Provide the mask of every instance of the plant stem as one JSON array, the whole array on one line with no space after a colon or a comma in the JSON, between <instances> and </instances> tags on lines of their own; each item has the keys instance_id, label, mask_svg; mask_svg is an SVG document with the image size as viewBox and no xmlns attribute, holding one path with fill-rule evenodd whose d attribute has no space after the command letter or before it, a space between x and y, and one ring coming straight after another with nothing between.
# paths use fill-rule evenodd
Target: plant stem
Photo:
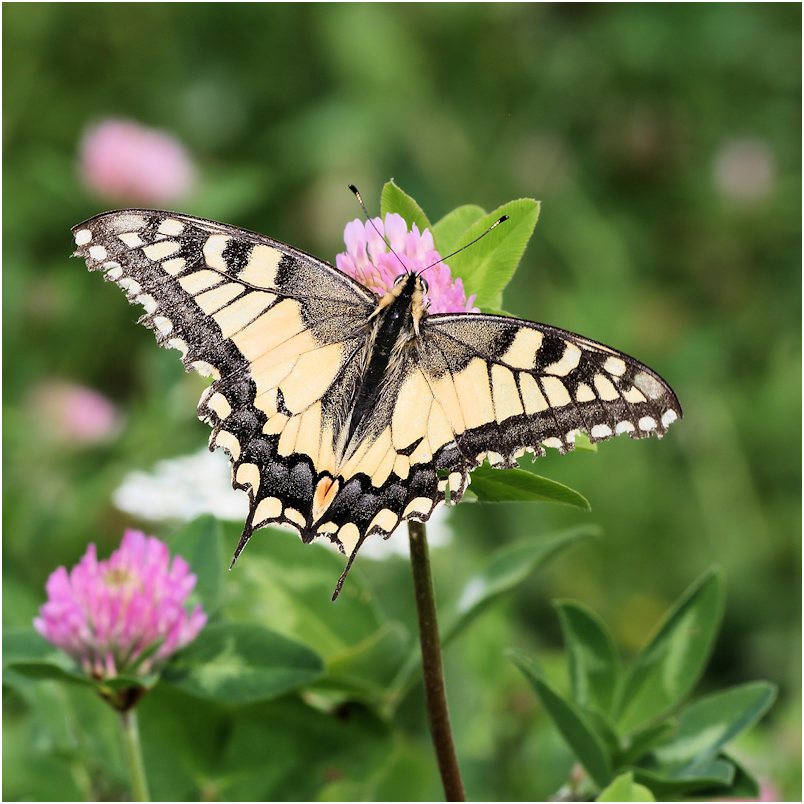
<instances>
[{"instance_id":1,"label":"plant stem","mask_svg":"<svg viewBox=\"0 0 804 804\"><path fill-rule=\"evenodd\" d=\"M423 675L429 723L437 760L447 801L467 801L454 746L447 705L434 592L425 527L422 522L409 521L410 550L421 646Z\"/></svg>"},{"instance_id":2,"label":"plant stem","mask_svg":"<svg viewBox=\"0 0 804 804\"><path fill-rule=\"evenodd\" d=\"M150 799L143 761L137 721L136 710L132 709L119 712L124 753L129 776L132 800L135 801L148 802Z\"/></svg>"}]
</instances>

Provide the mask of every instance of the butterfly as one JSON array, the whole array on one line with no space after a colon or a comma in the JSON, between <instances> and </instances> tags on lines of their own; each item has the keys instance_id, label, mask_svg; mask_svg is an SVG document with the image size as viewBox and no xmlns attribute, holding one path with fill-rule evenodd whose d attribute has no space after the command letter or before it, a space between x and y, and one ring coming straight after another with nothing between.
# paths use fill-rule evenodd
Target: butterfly
<instances>
[{"instance_id":1,"label":"butterfly","mask_svg":"<svg viewBox=\"0 0 804 804\"><path fill-rule=\"evenodd\" d=\"M427 280L417 271L403 271L385 294L378 294L316 257L255 232L183 214L156 210L128 209L98 215L73 228L77 251L92 271L101 270L146 311L139 321L154 330L159 345L180 350L185 368L213 378L198 404L198 416L212 427L209 449L222 448L231 460L233 486L249 495L249 511L232 565L256 529L276 524L293 527L305 543L326 536L350 557L333 595L335 599L362 543L371 535L387 537L405 520L426 521L443 502L458 503L469 485L469 473L486 459L497 468L513 467L525 450L542 457L547 446L566 452L582 430L593 443L627 432L633 439L662 434L682 413L676 394L656 372L622 352L559 328L509 317L476 313L427 313Z\"/></svg>"}]
</instances>

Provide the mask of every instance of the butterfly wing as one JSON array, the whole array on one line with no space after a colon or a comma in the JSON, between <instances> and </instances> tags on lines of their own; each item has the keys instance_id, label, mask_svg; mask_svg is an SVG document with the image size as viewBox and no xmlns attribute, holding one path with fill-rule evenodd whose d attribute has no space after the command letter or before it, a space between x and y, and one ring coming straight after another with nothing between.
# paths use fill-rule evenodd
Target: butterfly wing
<instances>
[{"instance_id":1,"label":"butterfly wing","mask_svg":"<svg viewBox=\"0 0 804 804\"><path fill-rule=\"evenodd\" d=\"M619 351L564 330L508 317L478 314L431 315L422 323L417 360L411 360L397 379L397 401L390 426L397 443L418 443L409 459L413 469L420 472L426 467L449 477L451 499L458 502L466 487L469 471L487 458L493 466L510 467L525 450L544 456L544 448L573 449L575 435L583 430L593 443L625 432L634 438L664 434L668 425L682 414L678 400L669 385L654 371ZM417 514L430 516L424 499ZM443 499L445 482L439 481L439 496Z\"/></svg>"},{"instance_id":2,"label":"butterfly wing","mask_svg":"<svg viewBox=\"0 0 804 804\"><path fill-rule=\"evenodd\" d=\"M140 321L154 330L160 345L180 349L186 367L214 377L198 406L199 417L213 427L209 448L222 447L232 459L233 485L249 493L250 512L238 553L254 529L272 523L289 525L311 541L314 499L324 473L335 473L335 444L346 419L367 348L368 318L377 305L375 295L345 275L308 254L258 234L190 216L151 210L125 210L99 215L73 228L78 255L86 259L89 270L101 270L125 290L131 303L141 303L147 311Z\"/></svg>"}]
</instances>

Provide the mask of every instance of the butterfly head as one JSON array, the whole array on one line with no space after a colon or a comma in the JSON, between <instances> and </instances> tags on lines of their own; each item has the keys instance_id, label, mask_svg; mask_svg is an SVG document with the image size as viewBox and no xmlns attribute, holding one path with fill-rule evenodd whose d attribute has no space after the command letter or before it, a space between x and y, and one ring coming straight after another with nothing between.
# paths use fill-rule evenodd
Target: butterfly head
<instances>
[{"instance_id":1,"label":"butterfly head","mask_svg":"<svg viewBox=\"0 0 804 804\"><path fill-rule=\"evenodd\" d=\"M398 305L396 307L409 309L415 333L419 336L419 324L426 310L427 304L425 297L429 287L427 281L421 276L421 272L406 271L395 278L392 286L379 301L373 317L392 305Z\"/></svg>"}]
</instances>

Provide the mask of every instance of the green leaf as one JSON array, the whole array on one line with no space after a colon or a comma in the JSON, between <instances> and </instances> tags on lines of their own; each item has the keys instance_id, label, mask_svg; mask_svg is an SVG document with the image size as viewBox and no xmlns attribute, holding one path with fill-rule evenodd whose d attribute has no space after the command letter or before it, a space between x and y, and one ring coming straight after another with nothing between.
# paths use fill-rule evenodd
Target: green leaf
<instances>
[{"instance_id":1,"label":"green leaf","mask_svg":"<svg viewBox=\"0 0 804 804\"><path fill-rule=\"evenodd\" d=\"M481 206L467 204L454 209L435 224L432 231L437 249L444 259L454 251L458 240L473 224L486 215L485 211Z\"/></svg>"},{"instance_id":2,"label":"green leaf","mask_svg":"<svg viewBox=\"0 0 804 804\"><path fill-rule=\"evenodd\" d=\"M2 659L4 666L12 661L25 660L38 660L58 654L65 655L47 641L37 632L31 629L4 629L2 637Z\"/></svg>"},{"instance_id":3,"label":"green leaf","mask_svg":"<svg viewBox=\"0 0 804 804\"><path fill-rule=\"evenodd\" d=\"M597 443L591 443L587 434L583 432L578 432L575 437L574 444L575 449L581 451L597 452L598 448Z\"/></svg>"},{"instance_id":4,"label":"green leaf","mask_svg":"<svg viewBox=\"0 0 804 804\"><path fill-rule=\"evenodd\" d=\"M411 636L408 630L401 622L389 621L364 640L329 658L327 662L327 683L334 682L340 686L348 685L366 694L371 700L380 700L388 684L397 673L411 642Z\"/></svg>"},{"instance_id":5,"label":"green leaf","mask_svg":"<svg viewBox=\"0 0 804 804\"><path fill-rule=\"evenodd\" d=\"M684 773L680 773L671 777L653 769L641 768L634 768L634 777L640 783L650 788L654 795L660 798L672 800L677 799L684 795L714 787L719 788L728 788L735 779L736 773L734 765L729 761L722 759L714 759L699 766L687 768Z\"/></svg>"},{"instance_id":6,"label":"green leaf","mask_svg":"<svg viewBox=\"0 0 804 804\"><path fill-rule=\"evenodd\" d=\"M719 758L732 764L735 770L734 776L727 792L729 797L736 800L759 800L760 796L760 785L756 778L750 773L737 761L733 758L722 753ZM722 792L718 791L718 794L722 796Z\"/></svg>"},{"instance_id":7,"label":"green leaf","mask_svg":"<svg viewBox=\"0 0 804 804\"><path fill-rule=\"evenodd\" d=\"M680 713L678 729L672 738L654 749L653 754L657 762L664 768L678 768L693 764L697 765L717 755L723 747L741 733L755 724L768 711L776 696L776 687L768 682L751 682L709 695L688 706Z\"/></svg>"},{"instance_id":8,"label":"green leaf","mask_svg":"<svg viewBox=\"0 0 804 804\"><path fill-rule=\"evenodd\" d=\"M93 681L86 674L64 667L61 663L54 661L18 660L20 661L10 661L5 664L5 668L13 672L33 680L54 680L93 686Z\"/></svg>"},{"instance_id":9,"label":"green leaf","mask_svg":"<svg viewBox=\"0 0 804 804\"><path fill-rule=\"evenodd\" d=\"M170 542L171 552L181 555L188 563L196 577L196 584L187 605L192 608L196 602L200 602L205 613L210 616L216 612L220 605L226 563L221 549L222 529L217 519L210 515L205 515L191 522L179 531Z\"/></svg>"},{"instance_id":10,"label":"green leaf","mask_svg":"<svg viewBox=\"0 0 804 804\"><path fill-rule=\"evenodd\" d=\"M585 606L573 601L556 601L555 605L560 617L564 639L569 655L569 667L573 698L576 704L584 709L593 707L604 713L610 713L613 706L619 671L619 663L613 639L603 622Z\"/></svg>"},{"instance_id":11,"label":"green leaf","mask_svg":"<svg viewBox=\"0 0 804 804\"><path fill-rule=\"evenodd\" d=\"M56 648L33 630L3 630L3 659L4 681L13 685L16 675L32 680L55 680L84 685L92 685L92 681L84 672L77 668L76 664L66 653Z\"/></svg>"},{"instance_id":12,"label":"green leaf","mask_svg":"<svg viewBox=\"0 0 804 804\"><path fill-rule=\"evenodd\" d=\"M619 760L619 765L627 765L636 764L638 760L657 744L666 740L677 731L677 719L668 719L647 726L631 734L622 742L626 743L620 753Z\"/></svg>"},{"instance_id":13,"label":"green leaf","mask_svg":"<svg viewBox=\"0 0 804 804\"><path fill-rule=\"evenodd\" d=\"M571 702L562 697L548 682L539 668L532 660L516 651L509 651L508 655L520 668L530 682L547 712L561 733L576 758L584 767L595 783L602 787L607 784L611 776L611 761L603 743L583 713Z\"/></svg>"},{"instance_id":14,"label":"green leaf","mask_svg":"<svg viewBox=\"0 0 804 804\"><path fill-rule=\"evenodd\" d=\"M383 221L387 213L396 213L402 216L408 225L409 230L415 222L421 234L426 229L432 230L432 226L424 212L413 198L402 191L393 181L389 181L383 186L380 208Z\"/></svg>"},{"instance_id":15,"label":"green leaf","mask_svg":"<svg viewBox=\"0 0 804 804\"><path fill-rule=\"evenodd\" d=\"M562 484L518 468L499 470L483 464L472 472L470 488L480 502L551 502L570 505L590 511L589 503L581 494Z\"/></svg>"},{"instance_id":16,"label":"green leaf","mask_svg":"<svg viewBox=\"0 0 804 804\"><path fill-rule=\"evenodd\" d=\"M600 532L596 526L584 525L538 540L530 539L502 548L494 553L483 571L467 582L460 596L453 616L442 629L442 642L445 646L474 619L492 603L521 584L532 574L565 550L579 543L599 536Z\"/></svg>"},{"instance_id":17,"label":"green leaf","mask_svg":"<svg viewBox=\"0 0 804 804\"><path fill-rule=\"evenodd\" d=\"M494 229L479 241L450 259L449 263L453 277L461 277L468 295L476 294L476 306L500 306L491 302L505 287L512 277L536 225L539 213L539 203L531 199L519 199L506 204L475 222L455 243L455 249L460 248L483 234L485 230L503 215L508 215L509 219Z\"/></svg>"},{"instance_id":18,"label":"green leaf","mask_svg":"<svg viewBox=\"0 0 804 804\"><path fill-rule=\"evenodd\" d=\"M651 802L656 800L650 790L645 786L635 783L632 772L628 772L616 777L614 781L600 793L596 800L600 802Z\"/></svg>"},{"instance_id":19,"label":"green leaf","mask_svg":"<svg viewBox=\"0 0 804 804\"><path fill-rule=\"evenodd\" d=\"M693 584L669 611L648 644L636 657L626 679L618 708L617 723L619 732L627 733L670 711L679 704L695 685L708 659L722 617L724 594L722 572L712 568Z\"/></svg>"},{"instance_id":20,"label":"green leaf","mask_svg":"<svg viewBox=\"0 0 804 804\"><path fill-rule=\"evenodd\" d=\"M205 627L193 642L175 655L164 670L163 678L191 694L224 703L235 704L270 699L313 681L323 673L323 660L307 647L260 626L245 624L220 623Z\"/></svg>"}]
</instances>

